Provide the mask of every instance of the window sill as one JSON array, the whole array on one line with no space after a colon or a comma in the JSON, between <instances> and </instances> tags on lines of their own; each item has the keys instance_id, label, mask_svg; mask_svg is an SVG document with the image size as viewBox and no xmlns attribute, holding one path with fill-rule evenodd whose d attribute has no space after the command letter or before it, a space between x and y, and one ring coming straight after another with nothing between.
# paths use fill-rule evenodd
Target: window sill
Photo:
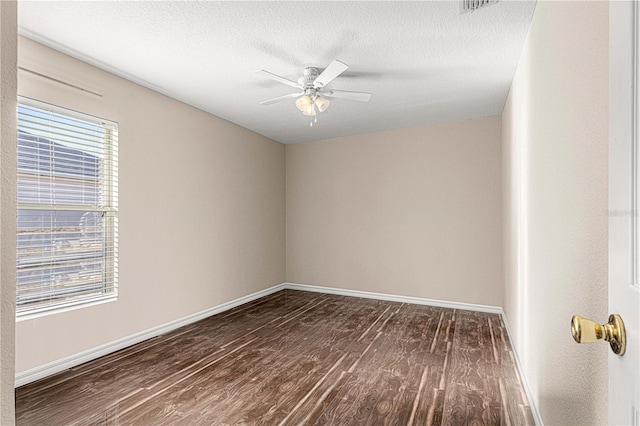
<instances>
[{"instance_id":1,"label":"window sill","mask_svg":"<svg viewBox=\"0 0 640 426\"><path fill-rule=\"evenodd\" d=\"M53 307L45 307L24 312L16 313L16 322L21 322L61 313L98 305L111 302L117 301L118 297L117 295L108 295L87 300L79 301Z\"/></svg>"}]
</instances>

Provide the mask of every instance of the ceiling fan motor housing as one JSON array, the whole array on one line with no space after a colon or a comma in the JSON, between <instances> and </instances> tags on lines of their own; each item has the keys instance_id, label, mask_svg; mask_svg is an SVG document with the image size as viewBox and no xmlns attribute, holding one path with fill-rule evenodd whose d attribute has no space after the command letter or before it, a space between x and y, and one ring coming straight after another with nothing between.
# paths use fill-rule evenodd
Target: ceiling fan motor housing
<instances>
[{"instance_id":1,"label":"ceiling fan motor housing","mask_svg":"<svg viewBox=\"0 0 640 426\"><path fill-rule=\"evenodd\" d=\"M312 67L306 67L303 72L303 76L298 79L298 83L302 85L305 89L314 88L314 82L317 78L319 74L318 68Z\"/></svg>"}]
</instances>

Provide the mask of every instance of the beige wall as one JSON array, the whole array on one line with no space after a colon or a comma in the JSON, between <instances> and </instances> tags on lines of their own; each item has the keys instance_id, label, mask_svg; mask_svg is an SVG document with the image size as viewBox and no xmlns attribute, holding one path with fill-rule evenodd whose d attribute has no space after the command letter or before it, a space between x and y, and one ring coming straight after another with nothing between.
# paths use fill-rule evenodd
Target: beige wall
<instances>
[{"instance_id":1,"label":"beige wall","mask_svg":"<svg viewBox=\"0 0 640 426\"><path fill-rule=\"evenodd\" d=\"M16 348L16 366L18 372L142 331L283 282L285 278L284 236L285 158L284 146L240 127L100 70L24 38L20 38L18 65L105 94L101 99L26 73L19 73L18 94L113 120L119 122L119 301L17 323Z\"/></svg>"},{"instance_id":2,"label":"beige wall","mask_svg":"<svg viewBox=\"0 0 640 426\"><path fill-rule=\"evenodd\" d=\"M287 282L299 283L471 303L502 305L501 171L500 116L475 120L377 133L286 146L287 202Z\"/></svg>"},{"instance_id":3,"label":"beige wall","mask_svg":"<svg viewBox=\"0 0 640 426\"><path fill-rule=\"evenodd\" d=\"M538 3L503 115L504 176L505 310L537 404L546 425L601 425L607 423L607 345L576 345L571 338L569 321L573 313L604 321L607 317L608 99L608 4L604 2L545 2Z\"/></svg>"},{"instance_id":4,"label":"beige wall","mask_svg":"<svg viewBox=\"0 0 640 426\"><path fill-rule=\"evenodd\" d=\"M16 179L16 97L17 25L17 2L3 1L0 4L0 202L0 425L14 425L14 349L15 327L15 278L16 208L15 201Z\"/></svg>"}]
</instances>

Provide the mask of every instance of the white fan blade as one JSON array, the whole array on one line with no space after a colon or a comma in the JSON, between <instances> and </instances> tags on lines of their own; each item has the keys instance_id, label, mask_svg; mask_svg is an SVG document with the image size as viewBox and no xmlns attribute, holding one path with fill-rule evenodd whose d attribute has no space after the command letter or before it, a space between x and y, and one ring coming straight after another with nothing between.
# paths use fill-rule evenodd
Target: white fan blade
<instances>
[{"instance_id":1,"label":"white fan blade","mask_svg":"<svg viewBox=\"0 0 640 426\"><path fill-rule=\"evenodd\" d=\"M260 102L261 105L268 105L272 104L288 99L298 97L304 95L304 91L299 93L293 93L286 95L285 95L271 99L264 101Z\"/></svg>"},{"instance_id":2,"label":"white fan blade","mask_svg":"<svg viewBox=\"0 0 640 426\"><path fill-rule=\"evenodd\" d=\"M256 72L281 83L297 88L303 88L301 87L303 86L298 83L277 75L265 70L258 70L260 71L256 71Z\"/></svg>"},{"instance_id":3,"label":"white fan blade","mask_svg":"<svg viewBox=\"0 0 640 426\"><path fill-rule=\"evenodd\" d=\"M334 79L347 70L349 66L338 60L334 60L316 79L313 84L317 87L323 87L330 83Z\"/></svg>"},{"instance_id":4,"label":"white fan blade","mask_svg":"<svg viewBox=\"0 0 640 426\"><path fill-rule=\"evenodd\" d=\"M325 92L321 92L321 94L327 97L330 97L346 99L357 101L366 102L370 100L371 94L369 93L359 92L340 90L330 90Z\"/></svg>"}]
</instances>

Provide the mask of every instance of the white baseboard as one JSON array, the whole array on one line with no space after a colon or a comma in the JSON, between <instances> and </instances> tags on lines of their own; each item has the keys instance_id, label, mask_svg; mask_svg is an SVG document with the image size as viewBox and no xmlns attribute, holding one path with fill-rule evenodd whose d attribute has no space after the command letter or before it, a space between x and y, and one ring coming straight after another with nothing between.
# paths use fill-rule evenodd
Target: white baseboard
<instances>
[{"instance_id":1,"label":"white baseboard","mask_svg":"<svg viewBox=\"0 0 640 426\"><path fill-rule=\"evenodd\" d=\"M16 374L15 388L46 377L119 350L165 333L208 317L225 311L284 289L286 284L279 284L268 288L187 316L140 332L63 358Z\"/></svg>"},{"instance_id":2,"label":"white baseboard","mask_svg":"<svg viewBox=\"0 0 640 426\"><path fill-rule=\"evenodd\" d=\"M498 314L502 314L502 308L497 306L465 303L423 298L362 291L320 286L292 283L284 283L285 288L289 289L316 292L339 295L397 302L432 306L456 309L470 310Z\"/></svg>"},{"instance_id":3,"label":"white baseboard","mask_svg":"<svg viewBox=\"0 0 640 426\"><path fill-rule=\"evenodd\" d=\"M543 426L541 417L534 403L530 389L515 347L510 329L505 313L501 307L405 296L328 287L291 283L283 283L184 317L82 352L16 374L15 386L18 387L57 373L154 337L244 304L284 289L298 290L397 302L494 313L501 315L509 338L511 342L518 371L535 420L538 426Z\"/></svg>"},{"instance_id":4,"label":"white baseboard","mask_svg":"<svg viewBox=\"0 0 640 426\"><path fill-rule=\"evenodd\" d=\"M504 310L501 307L501 315L509 340L511 344L517 369L527 398L529 402L532 413L537 426L543 426L542 418L534 402L533 396L524 371L523 365L522 365L516 348L514 342L510 327Z\"/></svg>"}]
</instances>

